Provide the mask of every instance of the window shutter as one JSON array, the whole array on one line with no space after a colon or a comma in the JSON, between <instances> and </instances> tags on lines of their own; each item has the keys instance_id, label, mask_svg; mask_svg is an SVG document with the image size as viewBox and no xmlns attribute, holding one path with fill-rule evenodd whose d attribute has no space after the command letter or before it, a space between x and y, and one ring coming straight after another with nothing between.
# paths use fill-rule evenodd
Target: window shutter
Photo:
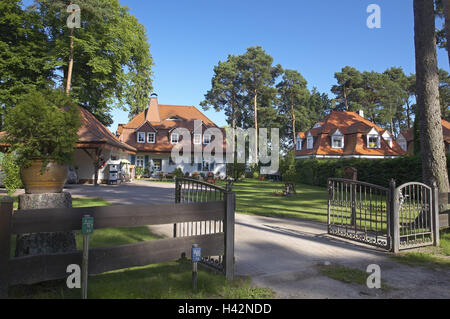
<instances>
[{"instance_id":1,"label":"window shutter","mask_svg":"<svg viewBox=\"0 0 450 319\"><path fill-rule=\"evenodd\" d=\"M136 165L136 156L134 155L130 155L130 161L132 165Z\"/></svg>"},{"instance_id":2,"label":"window shutter","mask_svg":"<svg viewBox=\"0 0 450 319\"><path fill-rule=\"evenodd\" d=\"M202 171L202 163L198 163L197 165L197 169L199 172Z\"/></svg>"},{"instance_id":3,"label":"window shutter","mask_svg":"<svg viewBox=\"0 0 450 319\"><path fill-rule=\"evenodd\" d=\"M214 171L215 166L215 162L211 162L210 165L209 169L210 171Z\"/></svg>"},{"instance_id":4,"label":"window shutter","mask_svg":"<svg viewBox=\"0 0 450 319\"><path fill-rule=\"evenodd\" d=\"M148 168L149 160L149 156L147 155L146 154L144 162L146 168L147 166Z\"/></svg>"}]
</instances>

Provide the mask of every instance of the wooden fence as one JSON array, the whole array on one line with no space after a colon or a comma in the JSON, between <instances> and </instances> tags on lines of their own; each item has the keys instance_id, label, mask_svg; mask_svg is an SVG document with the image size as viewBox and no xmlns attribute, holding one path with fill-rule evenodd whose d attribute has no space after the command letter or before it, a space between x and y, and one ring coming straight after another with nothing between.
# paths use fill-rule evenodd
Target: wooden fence
<instances>
[{"instance_id":1,"label":"wooden fence","mask_svg":"<svg viewBox=\"0 0 450 319\"><path fill-rule=\"evenodd\" d=\"M187 203L144 206L137 206L133 205L78 208L32 210L13 210L13 199L8 197L3 198L0 204L0 298L8 297L8 286L20 284L31 284L51 280L62 279L68 276L66 272L67 266L71 264L82 264L82 251L46 255L30 256L15 258L10 258L11 236L21 234L80 230L83 215L89 215L95 218L94 228L134 227L149 225L159 225L188 222L217 221L222 221L225 226L223 232L214 234L164 239L119 246L89 249L89 274L98 274L114 270L176 260L183 254L189 259L191 255L191 248L193 244L198 244L202 250L202 254L207 256L224 255L224 271L227 279L232 279L234 275L234 253L235 193L227 192L223 200L205 203Z\"/></svg>"}]
</instances>

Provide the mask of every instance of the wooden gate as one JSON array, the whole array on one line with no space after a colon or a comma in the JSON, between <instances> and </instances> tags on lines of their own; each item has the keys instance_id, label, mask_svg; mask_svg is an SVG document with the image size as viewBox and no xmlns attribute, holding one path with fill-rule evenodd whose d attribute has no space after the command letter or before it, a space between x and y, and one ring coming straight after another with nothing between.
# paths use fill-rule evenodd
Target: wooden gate
<instances>
[{"instance_id":1,"label":"wooden gate","mask_svg":"<svg viewBox=\"0 0 450 319\"><path fill-rule=\"evenodd\" d=\"M231 190L194 179L186 178L177 178L175 190L175 203L207 203L222 202L234 212L235 208L235 195ZM187 222L174 224L173 237L175 238L214 234L226 232L228 227L234 226L234 220L224 220L212 218L209 220L194 222ZM227 268L224 263L224 259L222 255L204 255L202 259L202 263L218 271L222 271ZM229 245L235 244L231 242L230 241Z\"/></svg>"}]
</instances>

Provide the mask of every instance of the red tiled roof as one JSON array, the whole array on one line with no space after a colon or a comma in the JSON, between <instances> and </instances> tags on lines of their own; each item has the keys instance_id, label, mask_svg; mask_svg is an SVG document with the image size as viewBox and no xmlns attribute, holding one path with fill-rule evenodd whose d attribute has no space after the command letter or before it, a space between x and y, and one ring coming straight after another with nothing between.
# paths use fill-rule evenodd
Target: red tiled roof
<instances>
[{"instance_id":1,"label":"red tiled roof","mask_svg":"<svg viewBox=\"0 0 450 319\"><path fill-rule=\"evenodd\" d=\"M109 146L121 149L132 152L137 151L134 147L122 142L113 134L99 121L87 110L81 107L78 107L80 111L81 121L81 126L78 132L79 139L78 142L78 146L85 144L105 144Z\"/></svg>"},{"instance_id":2,"label":"red tiled roof","mask_svg":"<svg viewBox=\"0 0 450 319\"><path fill-rule=\"evenodd\" d=\"M381 135L386 131L354 112L345 112L333 111L321 123L321 127L304 132L299 132L298 136L303 139L303 146L301 151L296 151L296 156L312 156L316 155L323 156L353 156L397 156L406 154L394 139L391 148L383 138L380 138L380 148L376 149L367 148L365 137L373 128ZM338 130L344 135L344 149L333 149L331 146L331 135ZM309 132L315 139L312 149L306 149L306 139Z\"/></svg>"},{"instance_id":3,"label":"red tiled roof","mask_svg":"<svg viewBox=\"0 0 450 319\"><path fill-rule=\"evenodd\" d=\"M208 128L219 128L214 123L194 106L164 105L158 104L159 115L159 119L154 121L152 117L153 108L150 114L148 113L151 106L144 111L137 115L127 124L119 125L118 133L120 134L119 140L134 147L139 151L146 152L170 152L174 146L169 142L170 132L176 128L185 128L192 132L194 129L194 121L201 120L203 124L202 132ZM146 143L141 144L137 142L137 130L144 132L156 132L156 143L152 144ZM224 130L221 129L225 138Z\"/></svg>"},{"instance_id":4,"label":"red tiled roof","mask_svg":"<svg viewBox=\"0 0 450 319\"><path fill-rule=\"evenodd\" d=\"M450 122L446 121L447 120L442 120L443 137L445 142L450 143ZM408 141L406 142L412 142L414 139L414 128L411 128L406 131L400 133L404 136L403 137Z\"/></svg>"}]
</instances>

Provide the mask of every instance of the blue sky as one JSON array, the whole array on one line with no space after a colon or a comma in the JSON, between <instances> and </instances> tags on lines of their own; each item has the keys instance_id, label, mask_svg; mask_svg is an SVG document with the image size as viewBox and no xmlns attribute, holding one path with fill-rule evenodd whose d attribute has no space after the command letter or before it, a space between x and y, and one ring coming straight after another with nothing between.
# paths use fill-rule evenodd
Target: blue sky
<instances>
[{"instance_id":1,"label":"blue sky","mask_svg":"<svg viewBox=\"0 0 450 319\"><path fill-rule=\"evenodd\" d=\"M120 0L121 4L127 6L130 10L146 28L155 64L153 80L154 90L159 96L159 103L198 106L205 93L210 89L214 66L220 61L226 60L228 54L243 54L248 47L260 45L269 54L274 57L274 63L287 68L298 70L307 79L309 88L316 87L322 92L330 93L331 86L335 84L334 73L349 65L361 70L372 70L381 72L392 66L402 67L407 74L415 73L413 0L324 0L320 1L302 0L226 0L176 0L155 1L139 0ZM381 7L381 29L369 29L366 25L368 14L365 9L373 2ZM113 111L115 123L109 128L115 132L117 124L129 122L127 112ZM210 111L205 114L220 126L227 124L223 114ZM449 71L447 51L439 50L438 54L439 66Z\"/></svg>"}]
</instances>

